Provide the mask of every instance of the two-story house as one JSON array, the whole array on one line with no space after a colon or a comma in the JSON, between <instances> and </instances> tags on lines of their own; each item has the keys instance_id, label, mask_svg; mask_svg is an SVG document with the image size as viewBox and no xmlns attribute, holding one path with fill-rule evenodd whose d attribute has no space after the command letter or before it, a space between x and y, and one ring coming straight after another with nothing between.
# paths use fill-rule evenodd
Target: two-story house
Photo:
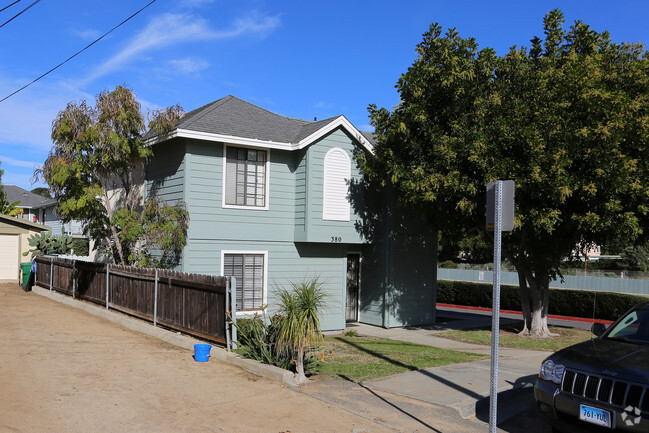
<instances>
[{"instance_id":1,"label":"two-story house","mask_svg":"<svg viewBox=\"0 0 649 433\"><path fill-rule=\"evenodd\" d=\"M323 330L334 332L344 329L347 322L358 321L387 327L433 323L435 319L436 232L422 224L416 216L396 211L389 203L389 194L385 191L368 195L353 155L358 152L372 153L372 134L360 131L343 116L317 121L307 121L281 116L234 97L228 96L186 114L166 137L147 135L154 154L146 164L146 194L159 196L171 204L184 200L191 215L186 244L178 268L184 271L237 277L237 309L240 315L261 312L267 305L270 315L274 312L274 289L317 276L327 290L327 308L322 317Z\"/></svg>"}]
</instances>

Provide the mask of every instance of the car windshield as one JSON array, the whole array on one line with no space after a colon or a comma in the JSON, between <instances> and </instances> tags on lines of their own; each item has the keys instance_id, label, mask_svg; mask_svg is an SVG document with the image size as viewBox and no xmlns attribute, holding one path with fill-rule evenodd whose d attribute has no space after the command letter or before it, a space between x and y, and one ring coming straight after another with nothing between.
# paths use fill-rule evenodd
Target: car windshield
<instances>
[{"instance_id":1,"label":"car windshield","mask_svg":"<svg viewBox=\"0 0 649 433\"><path fill-rule=\"evenodd\" d=\"M620 340L637 343L645 344L649 344L649 310L634 310L625 316L606 334L604 338Z\"/></svg>"}]
</instances>

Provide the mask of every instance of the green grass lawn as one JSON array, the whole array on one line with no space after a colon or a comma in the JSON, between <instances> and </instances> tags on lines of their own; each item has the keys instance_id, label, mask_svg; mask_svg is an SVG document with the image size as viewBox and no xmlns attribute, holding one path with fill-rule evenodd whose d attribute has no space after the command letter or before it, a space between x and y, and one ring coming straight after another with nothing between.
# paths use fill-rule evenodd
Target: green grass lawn
<instances>
[{"instance_id":1,"label":"green grass lawn","mask_svg":"<svg viewBox=\"0 0 649 433\"><path fill-rule=\"evenodd\" d=\"M421 345L399 341L369 337L360 337L341 336L337 337L326 337L323 347L314 354L317 359L313 371L315 375L311 379L322 380L337 378L358 382L399 373L426 368L485 359L484 355L452 351Z\"/></svg>"},{"instance_id":2,"label":"green grass lawn","mask_svg":"<svg viewBox=\"0 0 649 433\"><path fill-rule=\"evenodd\" d=\"M552 351L556 351L568 346L593 338L594 336L590 331L560 327L549 327L550 331L559 335L557 337L545 338L533 338L517 335L522 329L521 324L514 324L501 327L499 339L501 347L510 347L534 350ZM448 331L440 333L436 333L435 336L469 343L491 345L491 327L488 328L482 328L466 330Z\"/></svg>"}]
</instances>

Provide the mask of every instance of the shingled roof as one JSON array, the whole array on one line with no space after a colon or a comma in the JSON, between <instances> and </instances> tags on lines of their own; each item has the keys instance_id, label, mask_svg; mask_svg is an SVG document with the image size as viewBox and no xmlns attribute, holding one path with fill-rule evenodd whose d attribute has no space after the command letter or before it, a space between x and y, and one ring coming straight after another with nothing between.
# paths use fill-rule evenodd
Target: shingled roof
<instances>
[{"instance_id":1,"label":"shingled roof","mask_svg":"<svg viewBox=\"0 0 649 433\"><path fill-rule=\"evenodd\" d=\"M216 140L232 137L260 142L269 145L275 144L279 147L297 148L301 147L313 136L317 136L320 131L326 131L342 125L359 140L368 150L372 148L371 136L359 131L343 116L339 116L319 121L309 121L282 116L230 95L187 113L176 125L170 136L189 136L206 139L212 138ZM153 134L149 131L145 138L153 138Z\"/></svg>"},{"instance_id":2,"label":"shingled roof","mask_svg":"<svg viewBox=\"0 0 649 433\"><path fill-rule=\"evenodd\" d=\"M2 185L3 190L6 194L8 203L20 202L18 207L27 209L32 208L42 208L56 203L56 199L49 199L18 187L14 185Z\"/></svg>"}]
</instances>

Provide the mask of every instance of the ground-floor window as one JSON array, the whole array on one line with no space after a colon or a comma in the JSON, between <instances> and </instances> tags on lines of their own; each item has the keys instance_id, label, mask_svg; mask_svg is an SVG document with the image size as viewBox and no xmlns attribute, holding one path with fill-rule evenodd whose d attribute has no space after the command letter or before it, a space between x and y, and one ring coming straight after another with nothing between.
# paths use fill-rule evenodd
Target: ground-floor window
<instances>
[{"instance_id":1,"label":"ground-floor window","mask_svg":"<svg viewBox=\"0 0 649 433\"><path fill-rule=\"evenodd\" d=\"M231 252L223 252L223 276L236 277L236 305L237 311L258 310L262 308L265 302L265 285L266 253Z\"/></svg>"}]
</instances>

